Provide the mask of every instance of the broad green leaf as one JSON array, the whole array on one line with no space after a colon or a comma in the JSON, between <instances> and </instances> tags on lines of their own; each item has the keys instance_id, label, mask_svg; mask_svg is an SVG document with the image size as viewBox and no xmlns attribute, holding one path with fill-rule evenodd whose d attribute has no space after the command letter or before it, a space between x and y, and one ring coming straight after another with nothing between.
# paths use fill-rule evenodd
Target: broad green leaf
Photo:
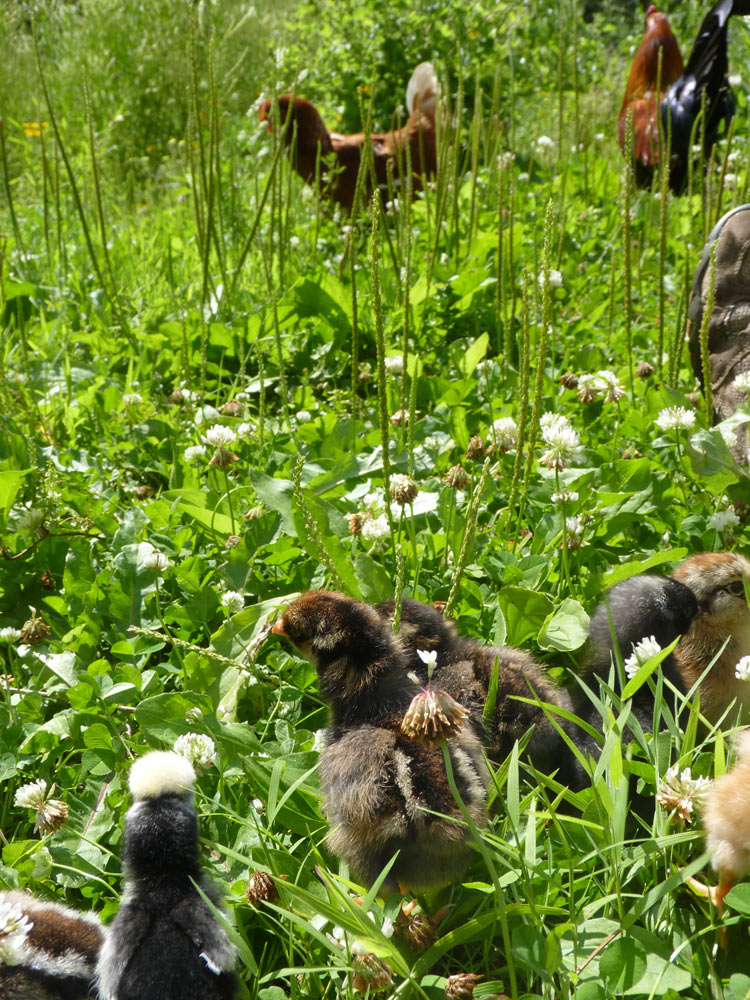
<instances>
[{"instance_id":1,"label":"broad green leaf","mask_svg":"<svg viewBox=\"0 0 750 1000\"><path fill-rule=\"evenodd\" d=\"M589 617L579 602L571 598L566 598L555 611L545 619L537 639L539 646L543 649L553 649L571 651L578 649L586 642L589 634Z\"/></svg>"},{"instance_id":2,"label":"broad green leaf","mask_svg":"<svg viewBox=\"0 0 750 1000\"><path fill-rule=\"evenodd\" d=\"M545 621L554 609L550 599L538 592L518 587L504 587L498 596L498 603L507 623L507 642L514 646L521 646L530 638L536 638Z\"/></svg>"}]
</instances>

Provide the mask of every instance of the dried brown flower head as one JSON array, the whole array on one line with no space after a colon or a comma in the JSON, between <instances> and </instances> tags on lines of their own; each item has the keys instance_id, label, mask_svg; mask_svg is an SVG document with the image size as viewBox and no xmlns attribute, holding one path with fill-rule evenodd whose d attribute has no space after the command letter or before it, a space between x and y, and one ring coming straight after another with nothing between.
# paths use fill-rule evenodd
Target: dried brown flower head
<instances>
[{"instance_id":1,"label":"dried brown flower head","mask_svg":"<svg viewBox=\"0 0 750 1000\"><path fill-rule=\"evenodd\" d=\"M390 989L393 984L392 969L381 959L371 953L357 955L353 958L351 982L352 988L358 992L372 994Z\"/></svg>"},{"instance_id":2,"label":"dried brown flower head","mask_svg":"<svg viewBox=\"0 0 750 1000\"><path fill-rule=\"evenodd\" d=\"M431 947L437 938L439 925L450 909L450 906L445 906L434 915L423 913L405 913L402 909L399 913L395 923L395 934L406 942L407 946L415 953L420 953Z\"/></svg>"},{"instance_id":3,"label":"dried brown flower head","mask_svg":"<svg viewBox=\"0 0 750 1000\"><path fill-rule=\"evenodd\" d=\"M597 397L597 390L592 384L585 384L579 388L578 397L581 403L586 404L594 402Z\"/></svg>"},{"instance_id":4,"label":"dried brown flower head","mask_svg":"<svg viewBox=\"0 0 750 1000\"><path fill-rule=\"evenodd\" d=\"M562 386L566 389L572 390L577 388L579 380L577 375L573 371L568 371L560 376L559 381Z\"/></svg>"},{"instance_id":5,"label":"dried brown flower head","mask_svg":"<svg viewBox=\"0 0 750 1000\"><path fill-rule=\"evenodd\" d=\"M32 614L30 619L25 622L21 629L21 639L30 645L37 645L45 641L51 635L51 628L41 617L37 615L35 609L31 608Z\"/></svg>"},{"instance_id":6,"label":"dried brown flower head","mask_svg":"<svg viewBox=\"0 0 750 1000\"><path fill-rule=\"evenodd\" d=\"M245 893L246 899L249 904L257 907L260 903L269 902L275 902L279 897L278 890L272 876L265 872L258 870L251 874Z\"/></svg>"},{"instance_id":7,"label":"dried brown flower head","mask_svg":"<svg viewBox=\"0 0 750 1000\"><path fill-rule=\"evenodd\" d=\"M458 464L451 467L446 473L444 477L445 482L453 489L458 490L464 490L470 481L470 475L462 465Z\"/></svg>"},{"instance_id":8,"label":"dried brown flower head","mask_svg":"<svg viewBox=\"0 0 750 1000\"><path fill-rule=\"evenodd\" d=\"M646 361L641 361L637 367L635 373L638 378L645 379L650 377L654 373L655 369L653 365Z\"/></svg>"},{"instance_id":9,"label":"dried brown flower head","mask_svg":"<svg viewBox=\"0 0 750 1000\"><path fill-rule=\"evenodd\" d=\"M445 986L445 993L449 1000L470 1000L473 996L476 983L483 977L479 974L467 973L458 973L448 977Z\"/></svg>"},{"instance_id":10,"label":"dried brown flower head","mask_svg":"<svg viewBox=\"0 0 750 1000\"><path fill-rule=\"evenodd\" d=\"M209 461L209 465L219 468L225 468L239 460L239 456L223 446L220 446L215 449L214 453Z\"/></svg>"},{"instance_id":11,"label":"dried brown flower head","mask_svg":"<svg viewBox=\"0 0 750 1000\"><path fill-rule=\"evenodd\" d=\"M411 739L433 742L456 735L462 729L469 712L448 693L428 683L427 687L421 689L414 697L402 721L401 730Z\"/></svg>"},{"instance_id":12,"label":"dried brown flower head","mask_svg":"<svg viewBox=\"0 0 750 1000\"><path fill-rule=\"evenodd\" d=\"M153 487L147 484L140 484L133 489L133 496L139 500L144 500L153 495Z\"/></svg>"},{"instance_id":13,"label":"dried brown flower head","mask_svg":"<svg viewBox=\"0 0 750 1000\"><path fill-rule=\"evenodd\" d=\"M242 404L235 400L229 400L221 408L221 413L231 417L236 417L242 415L243 409Z\"/></svg>"},{"instance_id":14,"label":"dried brown flower head","mask_svg":"<svg viewBox=\"0 0 750 1000\"><path fill-rule=\"evenodd\" d=\"M466 449L466 459L472 461L476 461L485 457L488 452L487 444L481 436L475 436L470 439Z\"/></svg>"},{"instance_id":15,"label":"dried brown flower head","mask_svg":"<svg viewBox=\"0 0 750 1000\"><path fill-rule=\"evenodd\" d=\"M404 409L399 409L392 414L390 418L391 423L395 426L401 426L409 423L410 415L408 410Z\"/></svg>"},{"instance_id":16,"label":"dried brown flower head","mask_svg":"<svg viewBox=\"0 0 750 1000\"><path fill-rule=\"evenodd\" d=\"M242 540L240 536L234 535L229 535L225 541L225 549L230 550L240 544Z\"/></svg>"},{"instance_id":17,"label":"dried brown flower head","mask_svg":"<svg viewBox=\"0 0 750 1000\"><path fill-rule=\"evenodd\" d=\"M401 505L412 504L419 491L419 487L409 476L397 473L390 476L390 493L393 500Z\"/></svg>"},{"instance_id":18,"label":"dried brown flower head","mask_svg":"<svg viewBox=\"0 0 750 1000\"><path fill-rule=\"evenodd\" d=\"M372 514L367 511L365 512L358 512L350 513L347 517L348 525L350 533L354 535L361 535L363 526L366 521L372 519Z\"/></svg>"},{"instance_id":19,"label":"dried brown flower head","mask_svg":"<svg viewBox=\"0 0 750 1000\"><path fill-rule=\"evenodd\" d=\"M48 570L44 570L41 577L42 586L45 590L52 591L56 591L56 584L53 574Z\"/></svg>"},{"instance_id":20,"label":"dried brown flower head","mask_svg":"<svg viewBox=\"0 0 750 1000\"><path fill-rule=\"evenodd\" d=\"M257 506L253 507L243 514L243 519L248 520L252 520L260 518L264 512L264 508L261 504Z\"/></svg>"}]
</instances>

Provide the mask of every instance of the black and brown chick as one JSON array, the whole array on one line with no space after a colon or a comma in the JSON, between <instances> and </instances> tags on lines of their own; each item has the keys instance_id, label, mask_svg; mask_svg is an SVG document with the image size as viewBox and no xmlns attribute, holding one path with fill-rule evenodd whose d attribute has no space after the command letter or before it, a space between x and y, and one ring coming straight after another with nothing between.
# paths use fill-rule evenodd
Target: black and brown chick
<instances>
[{"instance_id":1,"label":"black and brown chick","mask_svg":"<svg viewBox=\"0 0 750 1000\"><path fill-rule=\"evenodd\" d=\"M532 730L526 749L527 756L538 769L549 773L556 772L560 782L576 789L588 784L583 768L549 719L538 705L519 700L533 698L532 690L544 703L568 710L573 709L567 691L554 684L528 654L515 648L484 646L473 639L461 636L452 622L433 606L406 598L403 602L398 633L408 670L416 674L422 684L427 680L426 666L417 651L437 651L437 663L433 677L434 681L468 709L471 728L484 745L489 760L496 765L502 763L511 751L515 742ZM494 710L486 724L484 714L495 662L497 666L498 684ZM376 605L375 610L391 625L394 614L394 602L390 600ZM577 741L578 729L561 717L557 718L559 725Z\"/></svg>"},{"instance_id":2,"label":"black and brown chick","mask_svg":"<svg viewBox=\"0 0 750 1000\"><path fill-rule=\"evenodd\" d=\"M327 839L332 852L345 860L358 878L371 886L397 851L398 856L381 887L381 896L397 890L418 893L459 879L471 857L470 835L451 791L440 744L411 739L400 728L419 686L408 676L402 652L387 623L373 608L339 593L321 590L306 593L288 606L272 631L286 638L317 670L321 692L329 704L330 716L319 767L325 810L331 829ZM480 743L470 726L445 740L458 793L476 826L485 824L486 774Z\"/></svg>"},{"instance_id":3,"label":"black and brown chick","mask_svg":"<svg viewBox=\"0 0 750 1000\"><path fill-rule=\"evenodd\" d=\"M105 932L98 918L94 914L82 913L54 902L46 901L23 892L12 890L0 893L0 996L6 1000L85 1000L93 995L93 981L98 955L103 943Z\"/></svg>"},{"instance_id":4,"label":"black and brown chick","mask_svg":"<svg viewBox=\"0 0 750 1000\"><path fill-rule=\"evenodd\" d=\"M721 552L694 555L681 563L674 571L673 577L694 591L700 612L675 649L674 658L684 686L687 690L696 683L712 661L719 657L699 685L701 712L709 722L716 723L734 703L725 725L732 725L738 718L742 721L750 721L750 683L736 676L737 663L742 657L750 655L750 611L745 594L746 581L750 585L750 561L737 553Z\"/></svg>"},{"instance_id":5,"label":"black and brown chick","mask_svg":"<svg viewBox=\"0 0 750 1000\"><path fill-rule=\"evenodd\" d=\"M632 577L614 585L591 616L587 666L583 678L590 687L594 676L606 680L618 652L624 663L630 659L639 642L652 636L662 649L681 636L686 636L699 611L698 599L689 587L675 579L645 574ZM632 710L642 729L650 733L653 728L654 699L650 686L644 683L632 698ZM683 695L688 689L677 663L676 650L661 662L657 669ZM582 694L577 707L582 717L589 718L594 706L585 706ZM663 692L673 710L677 708L666 687Z\"/></svg>"},{"instance_id":6,"label":"black and brown chick","mask_svg":"<svg viewBox=\"0 0 750 1000\"><path fill-rule=\"evenodd\" d=\"M184 1000L199 997L203 1000L231 1000L236 995L237 981L234 971L236 952L223 927L197 890L196 884L218 909L219 899L216 889L201 873L198 857L198 828L193 789L195 773L191 764L179 754L154 751L138 759L131 769L129 785L134 802L125 816L124 854L125 890L121 904L99 956L97 978L100 1000Z\"/></svg>"}]
</instances>

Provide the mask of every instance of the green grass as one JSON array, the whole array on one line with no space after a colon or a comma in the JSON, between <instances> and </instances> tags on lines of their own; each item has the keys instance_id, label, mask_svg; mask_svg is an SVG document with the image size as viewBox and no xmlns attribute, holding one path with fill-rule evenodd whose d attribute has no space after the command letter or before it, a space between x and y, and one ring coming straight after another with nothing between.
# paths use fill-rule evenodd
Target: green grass
<instances>
[{"instance_id":1,"label":"green grass","mask_svg":"<svg viewBox=\"0 0 750 1000\"><path fill-rule=\"evenodd\" d=\"M680 200L631 191L614 135L622 90L642 20L608 8L587 25L572 4L388 6L304 5L258 10L228 2L190 7L154 2L35 5L39 65L29 24L8 4L0 15L14 40L0 86L5 154L0 269L0 627L21 627L35 607L52 631L40 645L7 643L0 713L0 883L29 888L112 916L121 887L119 855L128 763L147 747L167 748L185 731L211 736L219 758L197 781L205 862L227 889L239 934L247 996L348 997L355 939L391 966L393 997L440 997L446 976L466 970L484 975L475 995L600 998L622 996L745 997L747 885L728 897L729 952L717 951L715 917L682 883L694 871L711 881L698 822L683 826L661 810L642 823L628 809L629 776L648 799L671 764L708 777L725 770L726 735L702 729L689 705L656 736L622 742L627 706L614 692L602 694L608 733L589 788L575 796L512 755L492 780L490 821L465 880L423 901L430 911L452 904L435 945L419 956L381 930L397 901L354 903L348 874L326 853L313 739L327 718L312 669L272 638L259 642L269 616L306 588L333 585L369 602L404 594L451 602L460 631L529 649L559 682L574 686L588 617L606 586L639 571L665 572L691 552L744 547L750 487L698 398L694 431L661 432L654 420L665 406L693 406L696 385L683 344L687 291L707 232L723 210L746 199L748 174L742 154L733 162L734 190L718 190L719 170ZM344 221L302 185L255 116L259 95L295 89L319 103L329 127L353 131L371 106L374 127L388 127L415 63L433 58L446 87L445 158L437 184L410 207ZM386 447L389 473L410 472L421 491L378 541L350 535L346 516L367 508L382 516ZM41 838L28 811L13 805L18 786L43 777L70 808L69 823ZM545 469L539 417L550 410L568 416L582 444L569 469ZM583 404L558 378L611 368L627 391L620 401ZM242 431L230 446L237 460L224 467L184 455L216 421ZM492 441L501 416L522 427L521 447L469 459L470 440ZM278 903L251 907L243 896L255 869L280 875ZM730 67L747 65L750 41L740 20L731 26ZM687 50L702 12L692 3L671 18ZM732 149L742 150L748 135L745 85L740 86ZM710 516L734 503L741 523L719 533ZM465 490L453 490L443 478L459 462L469 474ZM244 610L227 613L219 601L226 589L244 594ZM170 560L159 573L148 567L149 544ZM403 358L403 373L384 370L385 357ZM645 380L632 375L642 360L657 370ZM561 285L543 280L546 267L561 272ZM390 423L396 410L410 411L411 422ZM552 502L564 486L578 499Z\"/></svg>"}]
</instances>

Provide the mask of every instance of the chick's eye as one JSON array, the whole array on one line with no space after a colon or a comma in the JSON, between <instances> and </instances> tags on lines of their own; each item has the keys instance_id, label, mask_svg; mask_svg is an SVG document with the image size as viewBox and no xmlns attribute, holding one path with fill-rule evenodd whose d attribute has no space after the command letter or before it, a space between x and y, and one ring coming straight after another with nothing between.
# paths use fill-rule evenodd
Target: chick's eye
<instances>
[{"instance_id":1,"label":"chick's eye","mask_svg":"<svg viewBox=\"0 0 750 1000\"><path fill-rule=\"evenodd\" d=\"M741 597L745 595L745 590L744 583L741 579L737 581L734 581L726 586L725 590L729 593L735 596Z\"/></svg>"}]
</instances>

